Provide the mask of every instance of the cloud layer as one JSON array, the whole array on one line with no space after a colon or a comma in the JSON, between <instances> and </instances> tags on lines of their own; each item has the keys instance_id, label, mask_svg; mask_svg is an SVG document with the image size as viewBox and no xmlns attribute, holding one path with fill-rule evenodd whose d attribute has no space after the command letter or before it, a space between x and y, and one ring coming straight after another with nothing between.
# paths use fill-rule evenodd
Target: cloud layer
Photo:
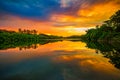
<instances>
[{"instance_id":1,"label":"cloud layer","mask_svg":"<svg viewBox=\"0 0 120 80\"><path fill-rule=\"evenodd\" d=\"M120 9L120 0L0 0L0 29L14 29L14 30L19 28L26 29L36 29L44 33L68 35L69 34L78 34L81 30L85 31L81 28L88 28L93 27L100 24L105 20L106 20L119 9Z\"/></svg>"},{"instance_id":2,"label":"cloud layer","mask_svg":"<svg viewBox=\"0 0 120 80\"><path fill-rule=\"evenodd\" d=\"M22 17L37 19L41 19L43 20L45 19L51 14L55 11L57 12L61 11L60 4L60 3L55 0L0 0L0 14L7 14L14 15Z\"/></svg>"},{"instance_id":3,"label":"cloud layer","mask_svg":"<svg viewBox=\"0 0 120 80\"><path fill-rule=\"evenodd\" d=\"M85 9L90 7L96 4L106 3L111 2L115 2L113 3L119 4L120 2L119 0L0 0L0 15L7 14L8 16L8 14L17 16L22 17L34 19L41 20L45 20L49 19L50 15L53 14L57 13L58 14L76 15L77 15L76 13L81 9Z\"/></svg>"}]
</instances>

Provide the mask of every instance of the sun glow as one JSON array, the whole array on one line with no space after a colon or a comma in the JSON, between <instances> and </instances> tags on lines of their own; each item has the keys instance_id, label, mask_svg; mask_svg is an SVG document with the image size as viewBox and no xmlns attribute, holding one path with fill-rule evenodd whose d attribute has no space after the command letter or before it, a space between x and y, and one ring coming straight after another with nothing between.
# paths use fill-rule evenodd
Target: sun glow
<instances>
[{"instance_id":1,"label":"sun glow","mask_svg":"<svg viewBox=\"0 0 120 80\"><path fill-rule=\"evenodd\" d=\"M4 29L13 30L17 31L19 28L24 29L35 29L40 33L42 33L54 35L67 36L81 34L85 33L85 30L95 27L97 25L103 24L101 23L105 20L106 20L113 14L118 10L120 9L119 0L114 0L99 2L97 2L93 4L88 4L88 2L87 1L80 5L77 5L81 3L81 1L78 3L77 1L79 0L61 0L61 2L60 2L62 10L60 10L60 12L51 11L51 13L47 16L47 20L46 18L42 20L36 19L36 20L30 17L30 18L23 17L15 15L12 15L8 14L4 16L3 14L1 15L0 24L0 29ZM73 4L75 3L77 4L72 6L69 4ZM38 17L36 18L40 18L42 17ZM78 10L75 9L77 8Z\"/></svg>"}]
</instances>

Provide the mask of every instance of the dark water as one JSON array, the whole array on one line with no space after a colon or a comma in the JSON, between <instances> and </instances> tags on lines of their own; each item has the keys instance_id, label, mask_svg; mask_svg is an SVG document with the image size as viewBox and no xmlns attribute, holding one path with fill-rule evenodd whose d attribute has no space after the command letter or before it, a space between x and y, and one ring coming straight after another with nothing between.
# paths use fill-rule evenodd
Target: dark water
<instances>
[{"instance_id":1,"label":"dark water","mask_svg":"<svg viewBox=\"0 0 120 80\"><path fill-rule=\"evenodd\" d=\"M75 42L69 41L58 41L60 42L48 43L43 45L35 44L28 46L24 46L13 48L9 48L2 50L1 48L0 53L0 80L120 80L120 55L120 51L119 47L116 47L113 45L94 43L86 43L88 44L79 41Z\"/></svg>"}]
</instances>

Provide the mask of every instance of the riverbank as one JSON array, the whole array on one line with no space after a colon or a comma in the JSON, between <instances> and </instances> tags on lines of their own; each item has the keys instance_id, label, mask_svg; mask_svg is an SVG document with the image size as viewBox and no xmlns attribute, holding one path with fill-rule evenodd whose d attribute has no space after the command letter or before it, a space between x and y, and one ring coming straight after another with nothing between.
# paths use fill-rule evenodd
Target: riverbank
<instances>
[{"instance_id":1,"label":"riverbank","mask_svg":"<svg viewBox=\"0 0 120 80\"><path fill-rule=\"evenodd\" d=\"M59 36L48 35L44 34L36 34L26 33L20 32L10 31L4 30L0 30L0 49L6 49L10 47L11 47L15 48L13 47L24 46L29 46L33 44L42 44L40 45L52 42L54 42L59 41L57 40L63 38Z\"/></svg>"},{"instance_id":2,"label":"riverbank","mask_svg":"<svg viewBox=\"0 0 120 80\"><path fill-rule=\"evenodd\" d=\"M82 41L84 41L91 42L89 41L96 42L105 42L112 43L116 42L120 44L120 10L118 10L115 14L110 17L109 20L105 21L104 22L101 26L97 25L96 28L93 28L86 31L86 34L81 36Z\"/></svg>"}]
</instances>

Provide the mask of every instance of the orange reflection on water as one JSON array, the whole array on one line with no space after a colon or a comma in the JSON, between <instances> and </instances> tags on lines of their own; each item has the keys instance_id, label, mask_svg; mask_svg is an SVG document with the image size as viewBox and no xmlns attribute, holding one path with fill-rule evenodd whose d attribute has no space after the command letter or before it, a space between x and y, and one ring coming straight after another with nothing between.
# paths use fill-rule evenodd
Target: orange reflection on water
<instances>
[{"instance_id":1,"label":"orange reflection on water","mask_svg":"<svg viewBox=\"0 0 120 80\"><path fill-rule=\"evenodd\" d=\"M67 75L67 79L65 80L69 80L68 74L70 75L74 75L73 78L76 76L74 74L80 75L79 74L83 75L85 74L89 75L93 74L95 75L100 79L100 77L102 77L106 74L110 76L108 76L107 77L112 76L110 77L114 77L115 80L118 78L120 78L119 74L120 72L119 70L115 68L112 64L109 63L109 59L103 57L101 54L99 55L92 51L85 51L82 53L81 54L81 50L77 52L72 52L75 54L69 55L62 55L55 58L54 57L54 62L57 64L63 64L64 66L68 66L66 67L68 68L64 67L63 71L65 78ZM104 75L98 76L96 74L96 73L98 73L102 74ZM73 71L73 73L68 72L71 71L71 72ZM76 72L75 74L74 72L75 70ZM94 73L91 73L92 72ZM107 76L105 76L104 76L105 77Z\"/></svg>"},{"instance_id":2,"label":"orange reflection on water","mask_svg":"<svg viewBox=\"0 0 120 80\"><path fill-rule=\"evenodd\" d=\"M22 60L28 58L26 59L31 58L32 58L40 56L50 56L55 54L61 51L71 51L83 49L86 49L85 45L86 47L86 44L85 43L79 42L64 41L61 42L50 43L42 45L37 44L36 46L38 47L35 49L31 48L27 49L27 48L21 50L21 46L19 49L19 47L17 48L13 48L5 50L1 50L0 53L2 56L0 56L1 60L2 59L4 55L8 55L3 58L6 58L5 62L6 61L7 62L8 60L8 62L12 61L16 61L14 62Z\"/></svg>"},{"instance_id":3,"label":"orange reflection on water","mask_svg":"<svg viewBox=\"0 0 120 80\"><path fill-rule=\"evenodd\" d=\"M79 42L64 41L60 42L50 43L43 45L36 45L39 47L35 49L29 48L31 49L21 50L20 52L19 48L4 50L0 51L0 63L8 64L10 63L12 64L22 62L28 62L29 64L29 61L40 60L41 58L46 61L46 60L50 61L53 65L59 66L60 71L61 69L61 74L64 76L65 80L76 80L83 79L87 77L88 78L94 77L96 78L95 80L98 78L101 79L101 78L106 78L104 79L102 80L108 79L111 77L114 79L112 80L117 80L119 78L120 80L119 72L120 74L120 70L116 69L113 65L109 63L109 59L105 58L102 54L96 54L95 50L87 48L85 43ZM39 61L35 63L38 64L39 62ZM86 77L83 77L84 76Z\"/></svg>"}]
</instances>

